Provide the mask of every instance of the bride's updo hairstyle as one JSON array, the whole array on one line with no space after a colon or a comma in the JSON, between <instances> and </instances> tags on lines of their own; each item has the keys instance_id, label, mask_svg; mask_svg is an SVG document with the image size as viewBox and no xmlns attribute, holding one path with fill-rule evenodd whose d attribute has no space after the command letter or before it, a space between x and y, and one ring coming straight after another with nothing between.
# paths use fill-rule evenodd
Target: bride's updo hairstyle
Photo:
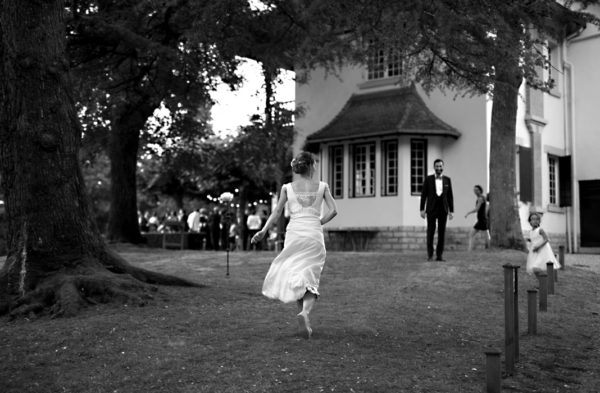
<instances>
[{"instance_id":1,"label":"bride's updo hairstyle","mask_svg":"<svg viewBox=\"0 0 600 393\"><path fill-rule=\"evenodd\" d=\"M305 175L309 173L314 165L315 161L311 153L305 152L301 152L292 160L291 165L293 172L300 175Z\"/></svg>"}]
</instances>

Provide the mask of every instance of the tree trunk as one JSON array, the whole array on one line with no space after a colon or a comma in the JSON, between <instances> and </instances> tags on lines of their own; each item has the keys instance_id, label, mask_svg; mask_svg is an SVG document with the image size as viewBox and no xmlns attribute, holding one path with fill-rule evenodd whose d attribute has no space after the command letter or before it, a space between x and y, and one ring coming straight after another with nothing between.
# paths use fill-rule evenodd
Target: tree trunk
<instances>
[{"instance_id":1,"label":"tree trunk","mask_svg":"<svg viewBox=\"0 0 600 393\"><path fill-rule=\"evenodd\" d=\"M110 188L110 206L107 238L111 241L138 244L144 240L140 233L137 214L137 186L136 177L140 132L155 107L145 102L138 102L116 110L113 116L113 125L109 136L108 155L111 163L110 170L111 181Z\"/></svg>"},{"instance_id":2,"label":"tree trunk","mask_svg":"<svg viewBox=\"0 0 600 393\"><path fill-rule=\"evenodd\" d=\"M81 130L75 110L65 50L64 1L35 2L16 0L5 0L0 3L0 60L2 68L0 83L0 176L4 193L8 230L7 261L0 271L0 313L11 311L13 315L48 309L57 314L73 314L87 302L118 300L144 303L152 288L142 282L188 285L196 285L188 281L135 268L107 248L92 217L78 160Z\"/></svg>"},{"instance_id":3,"label":"tree trunk","mask_svg":"<svg viewBox=\"0 0 600 393\"><path fill-rule=\"evenodd\" d=\"M265 85L265 129L270 131L273 125L273 112L274 88L275 78L277 77L278 69L268 65L264 63L262 65L263 77Z\"/></svg>"},{"instance_id":4,"label":"tree trunk","mask_svg":"<svg viewBox=\"0 0 600 393\"><path fill-rule=\"evenodd\" d=\"M490 229L493 246L503 248L524 249L525 245L520 222L516 189L515 163L516 143L516 121L519 89L522 79L516 65L512 71L498 70L494 91L491 125L490 178Z\"/></svg>"}]
</instances>

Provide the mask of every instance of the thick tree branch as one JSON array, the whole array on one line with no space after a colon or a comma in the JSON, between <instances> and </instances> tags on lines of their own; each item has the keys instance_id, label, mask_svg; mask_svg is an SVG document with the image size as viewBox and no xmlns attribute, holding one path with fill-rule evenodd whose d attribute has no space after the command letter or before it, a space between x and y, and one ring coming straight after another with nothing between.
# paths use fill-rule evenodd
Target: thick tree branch
<instances>
[{"instance_id":1,"label":"thick tree branch","mask_svg":"<svg viewBox=\"0 0 600 393\"><path fill-rule=\"evenodd\" d=\"M132 30L117 24L108 23L104 20L98 17L85 16L80 18L81 22L78 27L78 31L83 35L91 38L107 45L117 46L122 45L139 52L146 52L170 59L176 59L178 55L177 50L158 43L141 35L137 34Z\"/></svg>"}]
</instances>

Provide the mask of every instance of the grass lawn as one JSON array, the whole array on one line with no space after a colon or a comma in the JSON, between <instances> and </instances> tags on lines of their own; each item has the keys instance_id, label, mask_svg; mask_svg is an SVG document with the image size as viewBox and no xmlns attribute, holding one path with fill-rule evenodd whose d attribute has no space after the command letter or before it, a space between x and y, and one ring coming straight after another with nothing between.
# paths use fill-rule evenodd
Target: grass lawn
<instances>
[{"instance_id":1,"label":"grass lawn","mask_svg":"<svg viewBox=\"0 0 600 393\"><path fill-rule=\"evenodd\" d=\"M0 392L408 392L483 392L485 380L485 350L491 346L504 350L503 263L524 264L526 254L510 251L462 253L447 252L447 263L427 262L421 253L329 253L320 286L321 297L312 313L313 338L308 341L296 333L296 304L284 304L261 297L262 280L274 255L270 252L231 253L231 276L225 277L225 252L172 251L120 246L116 249L132 262L146 268L179 275L208 285L204 288L159 288L153 301L143 307L131 305L102 305L90 308L74 318L0 320ZM538 336L527 336L527 289L536 286L535 280L520 270L520 356L515 375L502 378L503 392L600 392L600 274L572 266L560 273L555 294L548 297L548 312L538 314Z\"/></svg>"}]
</instances>

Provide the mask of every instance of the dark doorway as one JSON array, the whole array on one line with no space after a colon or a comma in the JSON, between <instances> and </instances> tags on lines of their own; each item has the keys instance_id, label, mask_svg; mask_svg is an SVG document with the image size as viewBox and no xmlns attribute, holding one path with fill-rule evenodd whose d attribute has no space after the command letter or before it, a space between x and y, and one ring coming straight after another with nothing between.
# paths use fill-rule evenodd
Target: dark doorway
<instances>
[{"instance_id":1,"label":"dark doorway","mask_svg":"<svg viewBox=\"0 0 600 393\"><path fill-rule=\"evenodd\" d=\"M594 180L590 181L579 181L580 207L580 219L581 241L581 247L600 247L600 180Z\"/></svg>"}]
</instances>

